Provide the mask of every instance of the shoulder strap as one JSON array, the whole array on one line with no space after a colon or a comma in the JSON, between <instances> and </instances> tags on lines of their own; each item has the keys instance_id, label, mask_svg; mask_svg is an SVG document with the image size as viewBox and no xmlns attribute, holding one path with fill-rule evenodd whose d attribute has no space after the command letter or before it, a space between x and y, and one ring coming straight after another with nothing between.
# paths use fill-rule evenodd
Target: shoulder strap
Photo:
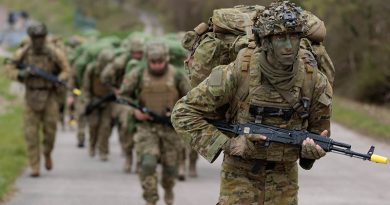
<instances>
[{"instance_id":1,"label":"shoulder strap","mask_svg":"<svg viewBox=\"0 0 390 205\"><path fill-rule=\"evenodd\" d=\"M240 75L240 82L233 100L230 105L229 109L226 113L226 119L229 121L233 120L232 117L234 117L241 106L242 103L244 103L249 93L249 82L248 77L249 75L252 57L254 53L256 46L253 41L253 44L250 43L247 48L243 50L238 54L236 62L235 61L237 68L235 69L239 69Z\"/></svg>"}]
</instances>

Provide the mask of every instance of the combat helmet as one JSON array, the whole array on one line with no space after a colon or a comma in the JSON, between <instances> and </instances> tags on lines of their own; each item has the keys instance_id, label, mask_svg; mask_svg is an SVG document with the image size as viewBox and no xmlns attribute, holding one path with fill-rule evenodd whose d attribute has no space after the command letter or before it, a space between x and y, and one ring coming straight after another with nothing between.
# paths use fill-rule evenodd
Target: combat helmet
<instances>
[{"instance_id":1,"label":"combat helmet","mask_svg":"<svg viewBox=\"0 0 390 205\"><path fill-rule=\"evenodd\" d=\"M167 46L164 42L159 41L155 41L147 44L146 49L146 57L148 60L159 59L165 59L167 63L169 60L169 50Z\"/></svg>"},{"instance_id":2,"label":"combat helmet","mask_svg":"<svg viewBox=\"0 0 390 205\"><path fill-rule=\"evenodd\" d=\"M144 50L144 43L145 43L144 39L136 37L135 37L131 39L129 43L130 51L133 52L143 52Z\"/></svg>"},{"instance_id":3,"label":"combat helmet","mask_svg":"<svg viewBox=\"0 0 390 205\"><path fill-rule=\"evenodd\" d=\"M305 15L302 14L304 10L297 6L295 4L285 0L272 3L265 10L258 14L255 20L253 31L256 41L259 42L260 40L272 35L283 33L304 33L306 29L306 22Z\"/></svg>"},{"instance_id":4,"label":"combat helmet","mask_svg":"<svg viewBox=\"0 0 390 205\"><path fill-rule=\"evenodd\" d=\"M96 65L98 68L102 69L109 63L114 59L114 54L113 50L109 48L104 48L99 54L97 58Z\"/></svg>"},{"instance_id":5,"label":"combat helmet","mask_svg":"<svg viewBox=\"0 0 390 205\"><path fill-rule=\"evenodd\" d=\"M45 24L40 22L37 22L30 25L27 30L27 34L31 37L33 38L36 37L45 37L47 34L48 33L47 28Z\"/></svg>"}]
</instances>

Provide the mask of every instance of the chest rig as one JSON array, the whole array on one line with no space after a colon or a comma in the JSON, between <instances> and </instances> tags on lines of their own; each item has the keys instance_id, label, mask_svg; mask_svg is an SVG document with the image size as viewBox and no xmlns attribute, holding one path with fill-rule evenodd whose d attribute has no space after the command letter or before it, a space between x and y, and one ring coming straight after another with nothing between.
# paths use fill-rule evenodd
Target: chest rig
<instances>
[{"instance_id":1,"label":"chest rig","mask_svg":"<svg viewBox=\"0 0 390 205\"><path fill-rule=\"evenodd\" d=\"M148 69L144 69L142 75L142 79L140 83L140 90L139 97L141 105L161 115L165 115L169 112L171 112L175 104L179 98L179 93L176 86L175 77L176 71L172 66L168 66L166 73L161 76L155 76L150 73Z\"/></svg>"},{"instance_id":2,"label":"chest rig","mask_svg":"<svg viewBox=\"0 0 390 205\"><path fill-rule=\"evenodd\" d=\"M231 121L240 123L251 122L295 130L302 130L307 128L309 115L310 103L314 87L315 65L306 59L306 51L301 50L298 55L298 61L293 65L298 67L298 77L293 87L288 91L284 91L277 90L261 73L260 66L260 53L258 49L249 47L243 53L238 62L238 67L241 73L241 80L235 97L231 105L230 116ZM271 143L268 147L262 143L258 143L256 148L255 159L264 159L270 161L296 161L299 157L300 147L276 143Z\"/></svg>"},{"instance_id":3,"label":"chest rig","mask_svg":"<svg viewBox=\"0 0 390 205\"><path fill-rule=\"evenodd\" d=\"M101 68L96 67L96 63L95 62L94 68L91 75L92 79L91 83L92 83L91 89L92 87L92 92L93 96L99 97L103 97L111 92L111 89L101 81L100 76L101 72Z\"/></svg>"},{"instance_id":4,"label":"chest rig","mask_svg":"<svg viewBox=\"0 0 390 205\"><path fill-rule=\"evenodd\" d=\"M57 75L59 74L59 70L56 63L51 50L47 47L45 47L43 51L43 52L38 54L33 52L32 48L28 48L23 55L22 60L24 64L29 65L33 65L37 67L47 73ZM53 88L54 87L53 83L36 76L29 76L25 81L27 88L43 90L45 89L48 90Z\"/></svg>"}]
</instances>

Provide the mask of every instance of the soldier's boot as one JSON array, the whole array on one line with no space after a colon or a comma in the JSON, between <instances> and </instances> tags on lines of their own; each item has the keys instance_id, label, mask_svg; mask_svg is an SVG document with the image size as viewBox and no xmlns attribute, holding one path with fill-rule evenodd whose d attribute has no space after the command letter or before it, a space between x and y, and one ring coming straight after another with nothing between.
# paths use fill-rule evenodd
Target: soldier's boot
<instances>
[{"instance_id":1,"label":"soldier's boot","mask_svg":"<svg viewBox=\"0 0 390 205\"><path fill-rule=\"evenodd\" d=\"M126 158L124 166L124 172L127 173L131 173L132 167L132 156L130 156L126 157Z\"/></svg>"},{"instance_id":2,"label":"soldier's boot","mask_svg":"<svg viewBox=\"0 0 390 205\"><path fill-rule=\"evenodd\" d=\"M31 171L30 176L34 178L39 177L40 176L39 165L35 166L33 166L31 167Z\"/></svg>"},{"instance_id":3,"label":"soldier's boot","mask_svg":"<svg viewBox=\"0 0 390 205\"><path fill-rule=\"evenodd\" d=\"M189 176L195 178L198 176L197 173L196 164L196 160L190 160L189 167Z\"/></svg>"},{"instance_id":4,"label":"soldier's boot","mask_svg":"<svg viewBox=\"0 0 390 205\"><path fill-rule=\"evenodd\" d=\"M45 166L46 170L50 170L48 171L52 170L53 166L53 164L50 154L46 155L46 154L44 155L45 161Z\"/></svg>"},{"instance_id":5,"label":"soldier's boot","mask_svg":"<svg viewBox=\"0 0 390 205\"><path fill-rule=\"evenodd\" d=\"M177 177L179 181L185 181L185 161L183 160L179 162L178 176Z\"/></svg>"},{"instance_id":6,"label":"soldier's boot","mask_svg":"<svg viewBox=\"0 0 390 205\"><path fill-rule=\"evenodd\" d=\"M95 148L91 146L90 145L89 152L90 157L94 157L96 153Z\"/></svg>"},{"instance_id":7,"label":"soldier's boot","mask_svg":"<svg viewBox=\"0 0 390 205\"><path fill-rule=\"evenodd\" d=\"M108 155L104 153L100 153L99 156L101 161L105 162L108 161Z\"/></svg>"},{"instance_id":8,"label":"soldier's boot","mask_svg":"<svg viewBox=\"0 0 390 205\"><path fill-rule=\"evenodd\" d=\"M79 148L83 148L85 145L85 135L83 134L79 134L77 138L78 138L78 142L77 147Z\"/></svg>"},{"instance_id":9,"label":"soldier's boot","mask_svg":"<svg viewBox=\"0 0 390 205\"><path fill-rule=\"evenodd\" d=\"M165 192L164 199L166 204L168 205L172 205L174 200L174 196L173 189L166 189Z\"/></svg>"}]
</instances>

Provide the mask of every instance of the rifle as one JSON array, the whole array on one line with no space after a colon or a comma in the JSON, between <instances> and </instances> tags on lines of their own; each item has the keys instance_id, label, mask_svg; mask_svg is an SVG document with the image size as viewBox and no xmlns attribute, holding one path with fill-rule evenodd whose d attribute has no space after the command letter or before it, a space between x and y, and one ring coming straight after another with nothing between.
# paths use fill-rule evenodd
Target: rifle
<instances>
[{"instance_id":1,"label":"rifle","mask_svg":"<svg viewBox=\"0 0 390 205\"><path fill-rule=\"evenodd\" d=\"M103 104L107 102L112 102L116 100L116 96L115 93L109 93L98 100L94 102L88 104L84 112L84 115L88 115L92 113L93 111L94 110L98 108Z\"/></svg>"},{"instance_id":2,"label":"rifle","mask_svg":"<svg viewBox=\"0 0 390 205\"><path fill-rule=\"evenodd\" d=\"M374 154L375 147L371 146L369 150L366 154L355 152L351 150L351 145L345 143L334 141L333 139L321 136L317 134L311 133L307 131L301 131L291 130L270 126L259 124L252 123L238 124L229 124L225 122L219 121L209 121L209 123L213 125L220 130L226 132L232 133L237 135L250 134L260 134L266 136L265 146L269 146L269 144L273 142L294 145L301 146L303 142L306 138L311 138L317 144L326 152L332 152L352 157L370 161L383 164L388 164L388 158Z\"/></svg>"},{"instance_id":3,"label":"rifle","mask_svg":"<svg viewBox=\"0 0 390 205\"><path fill-rule=\"evenodd\" d=\"M81 93L82 92L78 89L69 87L69 85L64 82L59 80L57 77L57 76L50 74L37 67L33 65L26 65L22 63L6 58L4 61L5 64L11 63L15 65L16 65L17 68L21 70L23 69L32 74L55 84L63 86L69 90L71 90L73 94L77 95L78 97Z\"/></svg>"},{"instance_id":4,"label":"rifle","mask_svg":"<svg viewBox=\"0 0 390 205\"><path fill-rule=\"evenodd\" d=\"M143 107L127 100L122 98L118 98L116 101L116 103L127 105L132 107L138 109L145 114L146 114L152 117L154 119L150 122L161 124L168 125L172 126L170 119L170 116L162 116L152 111L145 107Z\"/></svg>"},{"instance_id":5,"label":"rifle","mask_svg":"<svg viewBox=\"0 0 390 205\"><path fill-rule=\"evenodd\" d=\"M99 107L104 103L109 102L114 102L120 104L126 105L140 110L142 112L152 117L154 119L150 122L167 125L171 125L170 118L171 117L165 116L161 116L145 107L143 107L123 98L119 98L114 94L116 93L109 93L97 101L88 105L85 111L84 115L89 115L95 109Z\"/></svg>"}]
</instances>

